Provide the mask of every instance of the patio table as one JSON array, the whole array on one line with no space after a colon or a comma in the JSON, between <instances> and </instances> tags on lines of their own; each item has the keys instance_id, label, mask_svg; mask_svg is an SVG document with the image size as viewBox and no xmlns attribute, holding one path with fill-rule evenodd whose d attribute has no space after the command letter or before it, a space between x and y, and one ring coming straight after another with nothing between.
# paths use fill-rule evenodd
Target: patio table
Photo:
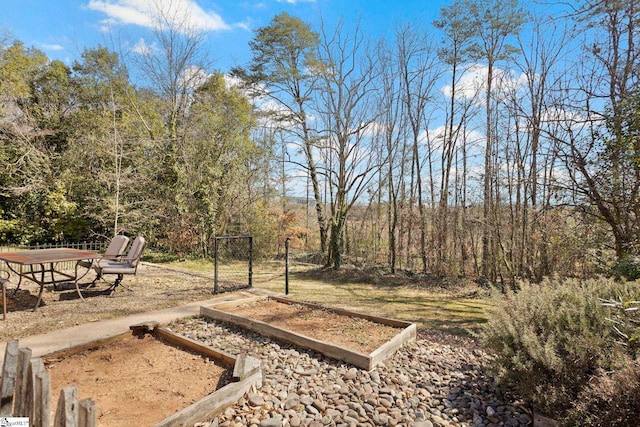
<instances>
[{"instance_id":1,"label":"patio table","mask_svg":"<svg viewBox=\"0 0 640 427\"><path fill-rule=\"evenodd\" d=\"M52 249L43 249L9 252L0 252L0 260L5 262L9 270L20 278L16 290L18 289L23 277L39 285L39 292L37 301L33 310L35 312L40 304L44 287L52 284L56 286L62 283L74 283L79 296L83 299L77 282L91 269L79 266L79 261L86 260L92 261L101 258L101 254L91 251L68 248L56 248ZM76 262L73 271L67 270L63 271L58 268L59 263Z\"/></svg>"}]
</instances>

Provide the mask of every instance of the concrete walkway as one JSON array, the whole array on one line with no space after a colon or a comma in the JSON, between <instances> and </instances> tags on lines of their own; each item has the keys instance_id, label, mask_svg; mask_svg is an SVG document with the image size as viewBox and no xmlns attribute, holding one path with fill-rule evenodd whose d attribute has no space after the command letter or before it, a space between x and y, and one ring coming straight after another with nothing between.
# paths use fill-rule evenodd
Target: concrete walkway
<instances>
[{"instance_id":1,"label":"concrete walkway","mask_svg":"<svg viewBox=\"0 0 640 427\"><path fill-rule=\"evenodd\" d=\"M211 299L191 303L181 306L141 313L133 315L88 323L46 333L22 338L18 341L20 348L29 347L32 351L32 357L39 357L54 352L64 350L83 345L90 342L109 338L130 331L128 326L148 321L156 321L163 325L178 319L199 314L200 306L205 306L224 301L232 301L262 294L268 294L268 291L252 289L225 294L221 294ZM3 362L6 344L6 340L0 347L0 364Z\"/></svg>"}]
</instances>

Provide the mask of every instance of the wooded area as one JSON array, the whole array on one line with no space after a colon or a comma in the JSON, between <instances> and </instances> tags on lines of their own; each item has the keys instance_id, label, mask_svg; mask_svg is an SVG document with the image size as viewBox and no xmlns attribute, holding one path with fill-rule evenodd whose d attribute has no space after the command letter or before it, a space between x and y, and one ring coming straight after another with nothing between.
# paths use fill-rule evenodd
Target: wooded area
<instances>
[{"instance_id":1,"label":"wooded area","mask_svg":"<svg viewBox=\"0 0 640 427\"><path fill-rule=\"evenodd\" d=\"M279 254L287 236L298 247L321 254L325 263L337 268L346 263L449 276L468 275L506 284L523 277L538 280L550 274L587 276L640 256L640 122L638 5L632 0L589 0L540 12L515 0L456 0L442 10L434 23L397 23L390 38L373 40L357 28L348 32L342 25L314 27L283 12L253 35L251 63L237 69L212 71L202 34L192 28L182 14L157 12L154 49L123 53L118 46L89 48L71 66L48 59L42 51L6 37L0 46L0 244L83 240L123 233L146 236L154 248L185 256L211 256L215 235L253 234L258 256Z\"/></svg>"}]
</instances>

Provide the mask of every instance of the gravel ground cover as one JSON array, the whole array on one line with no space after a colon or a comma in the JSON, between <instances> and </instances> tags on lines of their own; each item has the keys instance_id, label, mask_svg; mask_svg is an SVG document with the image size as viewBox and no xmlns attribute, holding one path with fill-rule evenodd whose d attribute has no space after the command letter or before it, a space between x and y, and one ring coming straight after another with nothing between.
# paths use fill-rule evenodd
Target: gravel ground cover
<instances>
[{"instance_id":1,"label":"gravel ground cover","mask_svg":"<svg viewBox=\"0 0 640 427\"><path fill-rule=\"evenodd\" d=\"M323 357L319 354L274 341L234 327L197 318L172 325L175 330L214 347L233 353L244 351L261 359L265 375L264 386L214 420L207 420L203 426L345 426L499 426L531 425L531 420L521 404L497 388L485 367L491 356L477 348L473 340L433 331L439 325L421 317L425 313L446 323L461 324L457 308L448 307L445 314L435 309L443 306L443 299L424 299L436 291L421 286L396 284L380 291L394 296L394 301L381 307L378 298L372 298L372 287L349 283L347 300L342 282L305 281L302 298L313 296L323 303L364 312L373 311L388 317L399 317L419 324L419 335L415 345L404 348L370 373ZM158 309L212 297L212 277L144 263L135 277L129 277L113 295L87 292L82 302L73 289L57 291L45 289L43 304L36 313L31 312L38 290L26 282L18 294L10 298L8 320L0 323L1 339L17 338L84 323ZM264 288L281 291L281 286L261 284ZM465 308L470 305L480 304L481 300L464 301ZM302 290L302 282L300 278L295 284L295 291ZM471 325L476 325L481 316L476 314ZM356 306L344 306L349 301Z\"/></svg>"},{"instance_id":2,"label":"gravel ground cover","mask_svg":"<svg viewBox=\"0 0 640 427\"><path fill-rule=\"evenodd\" d=\"M266 338L235 326L196 316L169 324L170 329L211 346L232 353L245 352L261 360L264 378L262 387L254 390L239 402L214 419L201 423L202 427L225 426L293 427L302 426L318 427L327 426L406 426L419 427L442 426L518 426L531 425L531 419L520 402L513 402L509 395L497 387L485 368L491 357L475 346L472 340L436 333L419 332L416 342L399 350L396 354L370 372L326 358L319 354Z\"/></svg>"}]
</instances>

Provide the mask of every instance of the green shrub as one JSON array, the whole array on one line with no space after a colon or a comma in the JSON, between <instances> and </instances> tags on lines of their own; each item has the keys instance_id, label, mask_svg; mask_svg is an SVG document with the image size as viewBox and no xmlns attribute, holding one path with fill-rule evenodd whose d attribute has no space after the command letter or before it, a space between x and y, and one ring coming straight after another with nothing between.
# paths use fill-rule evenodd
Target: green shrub
<instances>
[{"instance_id":1,"label":"green shrub","mask_svg":"<svg viewBox=\"0 0 640 427\"><path fill-rule=\"evenodd\" d=\"M636 256L626 256L617 262L613 267L613 273L614 277L619 278L625 278L626 280L633 281L640 279L640 257Z\"/></svg>"},{"instance_id":2,"label":"green shrub","mask_svg":"<svg viewBox=\"0 0 640 427\"><path fill-rule=\"evenodd\" d=\"M481 334L484 344L496 352L495 366L499 378L545 411L556 414L569 410L575 403L576 399L586 388L590 380L602 370L613 371L624 367L629 357L629 347L622 345L610 317L610 310L616 309L602 305L603 300L627 301L640 294L640 286L633 282L617 282L612 279L595 279L586 281L549 279L539 284L522 284L517 292L510 291L492 297L495 309Z\"/></svg>"}]
</instances>

